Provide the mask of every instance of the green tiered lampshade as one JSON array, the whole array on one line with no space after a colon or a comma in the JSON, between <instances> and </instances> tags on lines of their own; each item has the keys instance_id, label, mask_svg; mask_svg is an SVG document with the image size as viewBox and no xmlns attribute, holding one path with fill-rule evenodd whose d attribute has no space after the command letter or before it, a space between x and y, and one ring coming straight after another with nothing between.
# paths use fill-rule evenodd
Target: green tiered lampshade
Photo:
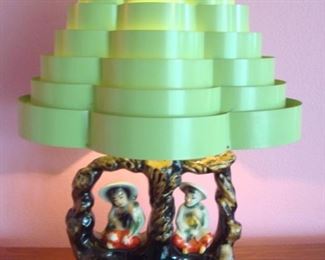
<instances>
[{"instance_id":1,"label":"green tiered lampshade","mask_svg":"<svg viewBox=\"0 0 325 260\"><path fill-rule=\"evenodd\" d=\"M33 78L31 95L20 97L19 128L21 136L32 141L47 145L65 147L88 148L105 154L136 159L167 160L192 159L215 155L230 149L247 149L269 147L296 142L300 137L301 102L285 97L286 83L274 77L275 58L261 55L261 34L249 31L248 7L234 4L233 0L146 1L96 0L81 0L68 11L67 29L56 31L54 53L41 56L41 76Z\"/></svg>"}]
</instances>

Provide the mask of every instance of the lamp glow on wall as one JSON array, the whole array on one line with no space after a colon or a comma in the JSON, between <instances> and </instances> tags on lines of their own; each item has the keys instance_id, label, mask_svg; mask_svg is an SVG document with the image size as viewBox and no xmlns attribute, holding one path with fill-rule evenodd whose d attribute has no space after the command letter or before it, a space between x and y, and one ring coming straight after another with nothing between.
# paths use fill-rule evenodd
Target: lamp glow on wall
<instances>
[{"instance_id":1,"label":"lamp glow on wall","mask_svg":"<svg viewBox=\"0 0 325 260\"><path fill-rule=\"evenodd\" d=\"M249 32L249 15L247 6L235 4L233 0L171 0L167 1L143 0L81 0L69 9L66 29L56 31L54 53L41 56L41 76L32 79L31 95L20 97L19 102L19 131L23 138L46 145L63 147L86 148L118 158L127 158L133 160L155 160L190 161L216 156L232 149L250 149L271 147L296 142L300 137L301 102L285 97L286 82L274 79L275 61L273 57L261 56L261 33Z\"/></svg>"}]
</instances>

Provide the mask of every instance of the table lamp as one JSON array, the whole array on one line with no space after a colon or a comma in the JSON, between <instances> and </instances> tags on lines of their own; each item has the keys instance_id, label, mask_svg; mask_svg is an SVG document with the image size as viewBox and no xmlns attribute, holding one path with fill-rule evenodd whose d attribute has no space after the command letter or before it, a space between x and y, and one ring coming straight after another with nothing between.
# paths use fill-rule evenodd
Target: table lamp
<instances>
[{"instance_id":1,"label":"table lamp","mask_svg":"<svg viewBox=\"0 0 325 260\"><path fill-rule=\"evenodd\" d=\"M234 0L80 0L69 8L66 29L55 31L55 52L41 56L41 74L31 80L31 94L19 98L19 133L24 138L40 144L63 147L86 148L105 154L80 170L74 178L72 195L74 204L66 216L67 231L76 259L234 259L233 245L240 236L242 226L235 219L237 204L230 169L236 155L230 150L264 148L292 143L300 139L301 102L285 97L286 83L274 77L275 58L261 55L261 33L250 32L248 6L235 4ZM101 233L94 232L95 219L91 210L94 203L92 188L104 171L109 172L124 169L131 172L144 174L148 178L150 202L152 209L145 234L139 234L134 231L144 223L140 204L136 202L137 188L125 182L110 184L101 190L101 196L113 205L107 230ZM215 234L203 230L206 222L204 207L200 201L206 198L205 192L195 184L182 182L182 175L185 171L200 174L214 174L216 185L215 199L219 209L219 223ZM173 193L178 187L185 193L186 201L178 211L175 230L174 226L175 210Z\"/></svg>"}]
</instances>

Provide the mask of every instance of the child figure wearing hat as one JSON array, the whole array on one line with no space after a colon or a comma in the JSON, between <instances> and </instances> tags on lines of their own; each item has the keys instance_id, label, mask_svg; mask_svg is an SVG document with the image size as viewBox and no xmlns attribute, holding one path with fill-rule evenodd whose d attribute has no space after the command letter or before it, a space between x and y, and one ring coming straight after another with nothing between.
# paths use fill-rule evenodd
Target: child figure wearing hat
<instances>
[{"instance_id":1,"label":"child figure wearing hat","mask_svg":"<svg viewBox=\"0 0 325 260\"><path fill-rule=\"evenodd\" d=\"M185 193L185 201L180 207L177 214L176 221L177 230L173 238L173 242L176 247L181 250L183 254L196 253L203 254L212 241L213 237L211 233L208 230L208 216L206 208L201 202L202 200L206 199L206 194L201 188L194 184L185 182L180 185L180 189Z\"/></svg>"},{"instance_id":2,"label":"child figure wearing hat","mask_svg":"<svg viewBox=\"0 0 325 260\"><path fill-rule=\"evenodd\" d=\"M143 212L136 200L137 196L137 189L134 185L124 182L119 182L110 184L101 189L99 193L102 198L110 202L112 206L108 216L108 223L103 233L102 239L106 242L107 247L111 249L133 249L141 244L141 239L139 233L143 226L145 221L145 217Z\"/></svg>"}]
</instances>

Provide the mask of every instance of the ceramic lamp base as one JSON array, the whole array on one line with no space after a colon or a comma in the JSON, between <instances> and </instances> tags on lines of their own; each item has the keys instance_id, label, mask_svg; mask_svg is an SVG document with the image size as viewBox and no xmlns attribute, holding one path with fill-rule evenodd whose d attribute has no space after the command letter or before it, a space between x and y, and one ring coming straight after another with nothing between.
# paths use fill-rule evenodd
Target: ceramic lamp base
<instances>
[{"instance_id":1,"label":"ceramic lamp base","mask_svg":"<svg viewBox=\"0 0 325 260\"><path fill-rule=\"evenodd\" d=\"M229 151L219 155L196 160L172 161L161 161L137 160L107 156L96 159L86 167L78 171L73 182L73 190L72 194L74 205L69 211L66 217L67 230L73 251L77 259L124 259L128 260L139 259L157 260L168 259L198 260L209 259L229 260L234 259L233 248L235 241L239 239L241 231L241 225L235 220L234 216L237 206L235 191L231 179L230 167L235 160L235 155ZM95 219L91 210L94 203L92 189L104 171L112 172L120 169L124 169L136 173L143 173L148 178L150 201L152 210L147 229L147 237L143 245L135 249L124 250L107 248L104 242L95 235L94 230ZM180 251L173 243L174 230L173 223L175 212L175 207L173 195L174 190L180 186L182 173L191 172L197 174L214 174L216 185L216 194L215 198L219 208L219 221L217 231L214 235L212 242L203 253L189 254Z\"/></svg>"}]
</instances>

